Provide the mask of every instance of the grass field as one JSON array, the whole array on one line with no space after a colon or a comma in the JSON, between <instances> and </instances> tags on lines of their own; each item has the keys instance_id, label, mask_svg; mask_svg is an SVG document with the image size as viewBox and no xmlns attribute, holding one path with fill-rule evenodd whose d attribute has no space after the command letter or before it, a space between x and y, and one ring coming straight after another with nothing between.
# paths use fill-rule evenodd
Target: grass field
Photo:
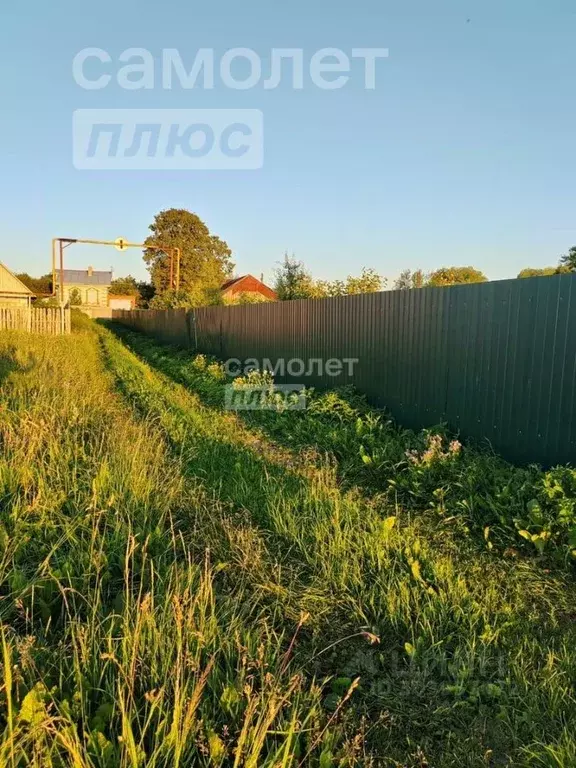
<instances>
[{"instance_id":1,"label":"grass field","mask_svg":"<svg viewBox=\"0 0 576 768\"><path fill-rule=\"evenodd\" d=\"M400 430L353 395L312 395L306 412L252 412L239 417L222 409L224 377L219 367L119 329L107 329L85 322L69 338L45 338L9 333L0 334L0 604L2 655L0 766L19 766L252 766L572 766L576 766L576 640L574 572L574 471L515 469L496 457L453 444L441 432L415 434Z\"/></svg>"}]
</instances>

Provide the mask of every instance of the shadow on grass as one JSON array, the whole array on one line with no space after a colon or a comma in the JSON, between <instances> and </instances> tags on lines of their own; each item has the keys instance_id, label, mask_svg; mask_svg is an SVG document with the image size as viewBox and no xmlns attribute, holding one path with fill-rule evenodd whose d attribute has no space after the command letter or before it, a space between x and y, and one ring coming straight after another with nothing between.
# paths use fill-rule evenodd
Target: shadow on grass
<instances>
[{"instance_id":1,"label":"shadow on grass","mask_svg":"<svg viewBox=\"0 0 576 768\"><path fill-rule=\"evenodd\" d=\"M463 529L456 528L458 521L451 517L447 526L437 512L424 504L405 509L395 499L380 493L382 489L370 484L341 483L338 465L326 460L326 450L317 452L317 443L306 440L306 434L299 434L297 444L268 439L265 425L253 418L251 412L225 412L222 406L222 382L208 383L198 376L198 386L184 375L178 375L178 367L190 359L190 353L113 324L104 323L129 348L168 384L164 396L170 399L170 408L177 408L180 418L189 424L188 439L193 434L198 446L189 465L198 477L209 481L211 486L219 495L238 509L249 510L252 517L263 528L279 532L289 528L289 521L278 513L280 508L290 509L292 528L277 551L280 557L287 541L298 542L304 554L299 563L304 566L309 545L318 546L318 528L314 531L309 523L317 523L318 510L322 509L327 532L338 514L334 509L344 503L351 527L378 537L378 531L369 529L388 516L397 515L402 524L411 526L411 536L423 536L439 557L446 553L465 567L466 563L483 568L493 568L503 573L526 567L539 578L543 574L548 580L550 571L541 572L542 563L515 551L507 559L495 548L486 548L484 529L480 526L479 536L465 527L468 518L461 512ZM372 556L364 559L364 568L380 570L378 547L369 548ZM337 424L327 419L318 426L328 441ZM176 432L175 448L181 449L182 425ZM189 399L178 404L179 391ZM195 399L201 404L201 409L191 406ZM181 386L170 390L171 381ZM292 424L284 424L284 429L289 430ZM292 412L298 417L306 412ZM275 439L276 432L267 432Z\"/></svg>"},{"instance_id":2,"label":"shadow on grass","mask_svg":"<svg viewBox=\"0 0 576 768\"><path fill-rule=\"evenodd\" d=\"M438 539L438 545L443 546L454 536L472 546L476 552L486 552L485 530L488 525L494 538L498 534L502 548L522 546L512 523L513 517L521 517L526 502L531 498L525 489L534 479L529 470L516 468L490 453L467 448L457 462L441 461L415 466L407 456L418 457L429 448L429 432L403 429L389 418L385 411L371 408L362 397L340 391L313 394L307 409L279 412L272 410L239 410L233 412L239 423L296 456L308 457L313 463L333 456L335 473L342 490L354 489L388 509L400 507L405 511L431 523L428 534ZM210 371L196 370L190 364L195 354L119 325L108 324L108 328L133 352L154 370L194 393L204 406L220 414L224 411L224 382L211 379ZM497 498L504 488L508 496L507 509L499 509ZM444 434L446 446L450 439L439 426L433 433ZM508 525L503 524L503 515L507 515Z\"/></svg>"},{"instance_id":3,"label":"shadow on grass","mask_svg":"<svg viewBox=\"0 0 576 768\"><path fill-rule=\"evenodd\" d=\"M371 505L356 494L340 493L332 470L315 469L304 475L293 452L281 457L274 445L242 428L235 415L225 413L208 390L202 393L164 366L147 338L106 323L121 341L161 375L157 376L122 349L114 339L103 334L104 353L121 393L142 417L157 424L182 462L184 471L224 504L218 519L195 522L193 510L190 521L197 547L210 547L222 564L233 563L230 579L240 570L255 588L255 600L294 622L302 610L310 612L328 650L336 642L335 651L321 656L316 674L350 678L360 675L365 689L358 703L359 712L390 710L400 732L406 731L437 755L455 732L471 740L466 749L476 756L483 754L482 733L490 732L490 746L499 760L514 753L518 737L501 718L500 698L494 697L483 706L455 707L450 690L459 684L459 658L467 670L474 669L473 683L489 693L498 687L511 710L525 713L527 722L534 723L525 739L535 739L545 723L555 738L561 737L565 703L558 703L530 678L530 687L518 679L502 680L502 670L523 672L515 657L522 646L525 667L539 670L540 654L555 641L553 612L570 601L563 597L563 584L528 567L519 569L484 552L458 565L444 558L430 541L419 541L409 522L388 536ZM354 634L366 627L380 636L381 648L370 648L365 640L338 644L347 633ZM480 637L486 626L498 634L498 642L485 649ZM408 661L404 649L415 641L418 648ZM176 352L177 361L185 361L186 353ZM165 346L165 355L173 355L173 348ZM569 643L572 629L564 637Z\"/></svg>"},{"instance_id":4,"label":"shadow on grass","mask_svg":"<svg viewBox=\"0 0 576 768\"><path fill-rule=\"evenodd\" d=\"M316 411L311 419L306 409L280 412L264 409L242 409L231 411L246 427L257 430L271 439L276 444L296 453L308 450L321 456L334 455L338 461L336 468L339 480L345 488L360 487L371 493L376 493L386 488L370 482L370 470L360 457L357 444L344 446L355 451L353 457L350 450L340 450L334 438L336 433L342 438L345 419L354 419L358 412L370 415L374 420L383 419L391 432L410 434L392 423L384 411L369 407L360 396L350 407L351 415ZM109 321L102 321L103 325L116 335L127 347L156 371L193 392L204 406L221 414L225 409L224 381L210 382L208 374L200 372L192 378L190 368L183 370L197 354ZM390 460L400 462L405 458L403 446ZM344 403L347 397L340 396L340 403Z\"/></svg>"},{"instance_id":5,"label":"shadow on grass","mask_svg":"<svg viewBox=\"0 0 576 768\"><path fill-rule=\"evenodd\" d=\"M526 560L541 567L575 576L568 553L568 525L561 526L555 521L561 512L561 502L549 501L545 491L547 476L537 467L517 467L488 451L467 444L452 462L448 451L443 455L449 459L427 463L417 459L430 449L430 432L405 430L389 419L384 411L372 408L359 396L327 392L312 396L308 409L295 411L251 410L229 412L242 432L251 434L280 455L284 453L294 465L325 466L328 456L340 490L361 493L365 503L377 507L383 516L401 513L403 518L418 521L421 535L433 541L438 550L462 557L477 556L488 561L509 559L518 564ZM195 354L114 323L106 323L107 327L135 354L165 378L181 385L216 415L224 415L224 381L217 377L219 366L212 372L205 364L197 368L192 362ZM519 521L525 521L527 507L536 497L542 504L549 523L557 529L544 556L540 557L532 545L518 535ZM567 473L563 491L570 504L570 478ZM450 438L445 436L444 445L448 446ZM433 433L444 434L441 427Z\"/></svg>"},{"instance_id":6,"label":"shadow on grass","mask_svg":"<svg viewBox=\"0 0 576 768\"><path fill-rule=\"evenodd\" d=\"M33 354L29 354L27 363L23 364L17 360L18 351L16 346L12 345L0 352L0 386L2 386L10 375L14 373L26 373L32 370L35 366L37 362L36 358Z\"/></svg>"}]
</instances>

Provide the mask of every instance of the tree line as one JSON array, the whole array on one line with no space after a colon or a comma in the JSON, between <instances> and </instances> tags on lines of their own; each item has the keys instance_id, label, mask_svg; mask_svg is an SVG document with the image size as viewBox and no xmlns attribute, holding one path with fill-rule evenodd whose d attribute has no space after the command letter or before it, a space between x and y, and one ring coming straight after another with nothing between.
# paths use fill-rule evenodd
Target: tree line
<instances>
[{"instance_id":1,"label":"tree line","mask_svg":"<svg viewBox=\"0 0 576 768\"><path fill-rule=\"evenodd\" d=\"M222 284L233 276L234 268L231 249L226 242L210 232L209 228L195 213L182 209L170 209L159 212L150 226L143 257L150 275L150 281L139 281L130 275L113 280L110 292L117 295L136 295L139 307L162 308L188 308L225 303L221 290ZM280 300L288 300L331 297L376 292L386 289L387 279L371 268L363 268L358 275L350 275L344 280L324 280L314 278L302 261L286 253L283 260L275 270L273 286ZM393 284L395 290L415 289L424 287L486 282L488 278L479 270L471 266L450 266L427 273L420 269L403 271ZM516 277L521 278L576 272L576 245L561 257L557 266L541 268L525 268ZM49 296L52 292L52 274L36 278L21 272L17 277L39 296ZM181 250L180 291L170 287L170 257L158 247L170 249L177 247ZM250 293L234 298L234 303L249 303L264 300ZM71 303L81 303L79 295Z\"/></svg>"}]
</instances>

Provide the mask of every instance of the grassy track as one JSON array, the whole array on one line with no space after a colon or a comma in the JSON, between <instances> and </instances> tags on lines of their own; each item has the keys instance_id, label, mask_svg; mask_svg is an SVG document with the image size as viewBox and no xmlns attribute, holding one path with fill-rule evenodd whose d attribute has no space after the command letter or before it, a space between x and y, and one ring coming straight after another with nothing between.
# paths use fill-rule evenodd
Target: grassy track
<instances>
[{"instance_id":1,"label":"grassy track","mask_svg":"<svg viewBox=\"0 0 576 768\"><path fill-rule=\"evenodd\" d=\"M359 465L342 444L335 459L322 450L327 428L321 414L307 413L292 433L296 451L279 423L247 424L219 408L220 374L200 361L194 366L148 341L138 350L155 365L150 368L109 331L87 327L69 340L3 334L0 338L0 513L2 668L0 765L15 766L455 766L515 765L572 766L576 764L574 587L572 577L530 558L506 559L459 535L438 535L437 518L403 512L401 493L391 496L356 474Z\"/></svg>"},{"instance_id":2,"label":"grassy track","mask_svg":"<svg viewBox=\"0 0 576 768\"><path fill-rule=\"evenodd\" d=\"M464 448L441 429L417 433L399 428L383 413L369 408L361 396L346 392L308 393L306 411L247 410L238 412L247 424L295 451L310 450L336 457L336 472L341 488L359 487L373 495L378 494L385 507L399 505L404 512L427 516L428 532L441 543L455 536L486 548L514 557L520 550L529 555L541 555L548 566L572 569L576 562L576 471L568 467L558 467L545 472L536 466L514 467L488 450L468 446ZM160 345L145 336L118 326L114 330L128 347L157 370L194 391L205 404L220 408L224 401L224 380L220 366L208 364L202 356L192 359L188 352Z\"/></svg>"}]
</instances>

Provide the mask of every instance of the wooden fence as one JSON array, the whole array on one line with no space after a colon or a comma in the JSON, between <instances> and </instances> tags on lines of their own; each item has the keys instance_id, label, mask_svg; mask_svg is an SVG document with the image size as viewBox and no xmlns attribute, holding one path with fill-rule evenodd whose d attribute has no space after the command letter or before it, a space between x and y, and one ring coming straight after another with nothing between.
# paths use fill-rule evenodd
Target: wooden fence
<instances>
[{"instance_id":1,"label":"wooden fence","mask_svg":"<svg viewBox=\"0 0 576 768\"><path fill-rule=\"evenodd\" d=\"M18 330L47 335L69 334L71 330L71 309L52 308L0 307L0 330Z\"/></svg>"}]
</instances>

